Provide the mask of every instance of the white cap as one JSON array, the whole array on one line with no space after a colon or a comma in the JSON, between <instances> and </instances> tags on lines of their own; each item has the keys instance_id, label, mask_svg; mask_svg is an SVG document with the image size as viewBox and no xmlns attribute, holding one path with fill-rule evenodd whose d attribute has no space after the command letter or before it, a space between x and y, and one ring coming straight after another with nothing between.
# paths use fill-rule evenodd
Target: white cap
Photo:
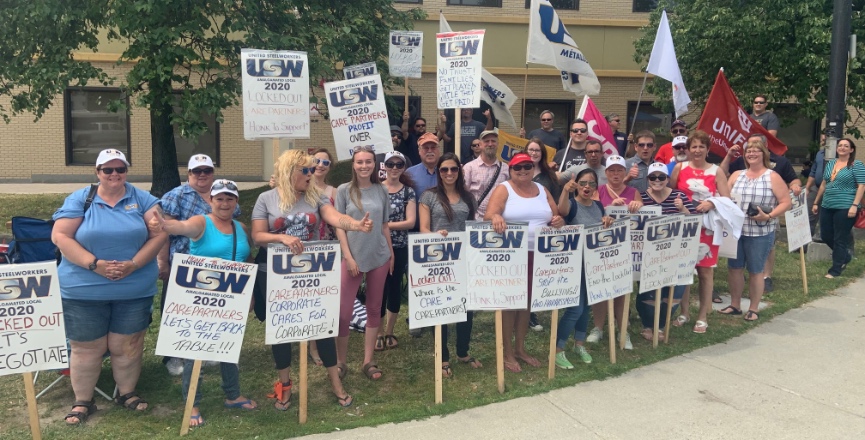
<instances>
[{"instance_id":1,"label":"white cap","mask_svg":"<svg viewBox=\"0 0 865 440\"><path fill-rule=\"evenodd\" d=\"M623 167L623 168L627 168L625 158L622 157L617 155L612 155L606 158L606 168L609 168L614 165L619 165Z\"/></svg>"},{"instance_id":2,"label":"white cap","mask_svg":"<svg viewBox=\"0 0 865 440\"><path fill-rule=\"evenodd\" d=\"M217 179L212 185L210 195L213 196L223 193L233 194L234 196L239 198L239 194L237 184L233 181L225 179Z\"/></svg>"},{"instance_id":3,"label":"white cap","mask_svg":"<svg viewBox=\"0 0 865 440\"><path fill-rule=\"evenodd\" d=\"M386 153L385 157L384 162L386 162L391 158L396 157L400 159L405 163L406 162L406 158L405 157L402 153L395 151L387 153Z\"/></svg>"},{"instance_id":4,"label":"white cap","mask_svg":"<svg viewBox=\"0 0 865 440\"><path fill-rule=\"evenodd\" d=\"M192 170L200 167L204 167L215 168L212 159L208 155L202 154L194 154L190 159L188 163L188 170Z\"/></svg>"},{"instance_id":5,"label":"white cap","mask_svg":"<svg viewBox=\"0 0 865 440\"><path fill-rule=\"evenodd\" d=\"M687 144L687 140L688 140L687 136L677 136L673 138L671 145L673 146L683 144Z\"/></svg>"},{"instance_id":6,"label":"white cap","mask_svg":"<svg viewBox=\"0 0 865 440\"><path fill-rule=\"evenodd\" d=\"M668 168L665 164L658 162L654 162L648 166L647 176L653 174L651 173L659 172L665 175L669 176Z\"/></svg>"},{"instance_id":7,"label":"white cap","mask_svg":"<svg viewBox=\"0 0 865 440\"><path fill-rule=\"evenodd\" d=\"M101 151L98 157L96 162L96 166L100 166L110 161L115 159L120 160L127 166L129 166L129 162L128 162L124 153L116 149L106 149Z\"/></svg>"}]
</instances>

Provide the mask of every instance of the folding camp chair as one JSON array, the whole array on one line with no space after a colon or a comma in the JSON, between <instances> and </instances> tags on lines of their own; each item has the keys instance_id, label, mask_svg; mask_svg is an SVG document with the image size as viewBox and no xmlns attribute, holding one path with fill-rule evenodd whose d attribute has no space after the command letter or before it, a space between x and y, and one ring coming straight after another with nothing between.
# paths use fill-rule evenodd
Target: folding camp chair
<instances>
[{"instance_id":1,"label":"folding camp chair","mask_svg":"<svg viewBox=\"0 0 865 440\"><path fill-rule=\"evenodd\" d=\"M5 260L9 263L17 264L56 260L56 246L50 239L54 221L17 216L12 218L11 225L13 238L5 255Z\"/></svg>"}]
</instances>

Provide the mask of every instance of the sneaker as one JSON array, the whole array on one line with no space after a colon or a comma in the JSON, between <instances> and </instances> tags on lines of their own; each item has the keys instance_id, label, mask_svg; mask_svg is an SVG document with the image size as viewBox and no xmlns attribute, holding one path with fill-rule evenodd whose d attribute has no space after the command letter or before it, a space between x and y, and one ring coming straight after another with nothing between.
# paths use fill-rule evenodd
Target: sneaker
<instances>
[{"instance_id":1,"label":"sneaker","mask_svg":"<svg viewBox=\"0 0 865 440\"><path fill-rule=\"evenodd\" d=\"M220 362L218 361L204 361L202 365L205 367L215 367L220 365Z\"/></svg>"},{"instance_id":2,"label":"sneaker","mask_svg":"<svg viewBox=\"0 0 865 440\"><path fill-rule=\"evenodd\" d=\"M539 322L535 313L531 313L530 316L529 328L534 331L539 331L537 332L543 331L543 327Z\"/></svg>"},{"instance_id":3,"label":"sneaker","mask_svg":"<svg viewBox=\"0 0 865 440\"><path fill-rule=\"evenodd\" d=\"M580 345L575 345L575 350L578 355L583 363L588 364L592 363L592 357L588 352L584 346Z\"/></svg>"},{"instance_id":4,"label":"sneaker","mask_svg":"<svg viewBox=\"0 0 865 440\"><path fill-rule=\"evenodd\" d=\"M564 351L557 353L555 357L555 363L557 367L563 369L567 370L574 369L573 365L566 357Z\"/></svg>"},{"instance_id":5,"label":"sneaker","mask_svg":"<svg viewBox=\"0 0 865 440\"><path fill-rule=\"evenodd\" d=\"M624 349L627 350L633 350L633 347L630 336L629 334L626 334L625 341Z\"/></svg>"},{"instance_id":6,"label":"sneaker","mask_svg":"<svg viewBox=\"0 0 865 440\"><path fill-rule=\"evenodd\" d=\"M773 291L774 286L773 285L773 281L771 277L767 277L765 278L764 279L764 293L768 293Z\"/></svg>"},{"instance_id":7,"label":"sneaker","mask_svg":"<svg viewBox=\"0 0 865 440\"><path fill-rule=\"evenodd\" d=\"M165 365L170 375L174 376L178 376L182 374L184 369L184 363L182 359L176 358L171 358Z\"/></svg>"},{"instance_id":8,"label":"sneaker","mask_svg":"<svg viewBox=\"0 0 865 440\"><path fill-rule=\"evenodd\" d=\"M590 332L587 338L586 337L586 342L591 343L599 343L602 338L604 333L603 332L600 328L594 327Z\"/></svg>"}]
</instances>

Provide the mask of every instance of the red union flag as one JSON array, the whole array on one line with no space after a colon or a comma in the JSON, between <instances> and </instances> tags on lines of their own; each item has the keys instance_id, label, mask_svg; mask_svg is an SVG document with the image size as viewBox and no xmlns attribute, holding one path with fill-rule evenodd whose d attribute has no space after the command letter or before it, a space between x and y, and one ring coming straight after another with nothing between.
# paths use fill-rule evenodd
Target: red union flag
<instances>
[{"instance_id":1,"label":"red union flag","mask_svg":"<svg viewBox=\"0 0 865 440\"><path fill-rule=\"evenodd\" d=\"M618 154L618 152L612 130L601 111L597 108L592 100L588 96L584 96L582 104L577 116L579 118L585 120L588 128L588 139L598 140L602 145L605 157Z\"/></svg>"},{"instance_id":2,"label":"red union flag","mask_svg":"<svg viewBox=\"0 0 865 440\"><path fill-rule=\"evenodd\" d=\"M750 134L761 134L767 138L769 150L779 155L786 154L787 146L771 134L758 122L752 119L743 108L726 79L723 70L719 70L716 80L698 124L697 128L708 133L711 141L710 151L719 156L724 157L733 145L743 145Z\"/></svg>"}]
</instances>

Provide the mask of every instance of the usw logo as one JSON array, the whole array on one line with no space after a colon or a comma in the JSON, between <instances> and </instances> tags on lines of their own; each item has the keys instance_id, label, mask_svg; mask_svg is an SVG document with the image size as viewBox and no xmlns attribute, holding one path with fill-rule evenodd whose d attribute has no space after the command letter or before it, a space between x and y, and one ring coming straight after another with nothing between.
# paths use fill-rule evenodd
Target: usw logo
<instances>
[{"instance_id":1,"label":"usw logo","mask_svg":"<svg viewBox=\"0 0 865 440\"><path fill-rule=\"evenodd\" d=\"M586 247L589 249L594 249L617 244L626 240L626 226L621 226L611 229L603 230L593 234L588 234L586 240Z\"/></svg>"},{"instance_id":2,"label":"usw logo","mask_svg":"<svg viewBox=\"0 0 865 440\"><path fill-rule=\"evenodd\" d=\"M442 58L456 57L472 55L476 55L480 42L479 38L473 40L469 40L449 42L443 42L439 44L439 53Z\"/></svg>"},{"instance_id":3,"label":"usw logo","mask_svg":"<svg viewBox=\"0 0 865 440\"><path fill-rule=\"evenodd\" d=\"M277 274L305 273L327 271L332 271L335 261L336 252L320 252L318 253L306 253L299 255L274 255L271 270Z\"/></svg>"},{"instance_id":4,"label":"usw logo","mask_svg":"<svg viewBox=\"0 0 865 440\"><path fill-rule=\"evenodd\" d=\"M392 35L391 38L391 44L397 46L412 46L416 47L420 45L421 41L421 37L402 36Z\"/></svg>"},{"instance_id":5,"label":"usw logo","mask_svg":"<svg viewBox=\"0 0 865 440\"><path fill-rule=\"evenodd\" d=\"M251 276L243 274L202 269L185 266L178 266L175 281L180 287L214 291L229 293L241 293L249 280Z\"/></svg>"},{"instance_id":6,"label":"usw logo","mask_svg":"<svg viewBox=\"0 0 865 440\"><path fill-rule=\"evenodd\" d=\"M24 277L4 279L0 280L0 300L27 299L34 297L39 298L48 297L51 283L51 275L46 275L37 277Z\"/></svg>"},{"instance_id":7,"label":"usw logo","mask_svg":"<svg viewBox=\"0 0 865 440\"><path fill-rule=\"evenodd\" d=\"M446 261L457 260L460 258L461 246L462 243L444 243L442 244L428 244L414 245L412 252L413 262L420 263Z\"/></svg>"},{"instance_id":8,"label":"usw logo","mask_svg":"<svg viewBox=\"0 0 865 440\"><path fill-rule=\"evenodd\" d=\"M377 100L378 92L378 85L373 85L371 86L367 86L331 92L329 95L329 105L336 107L339 107L371 101Z\"/></svg>"},{"instance_id":9,"label":"usw logo","mask_svg":"<svg viewBox=\"0 0 865 440\"><path fill-rule=\"evenodd\" d=\"M564 234L566 235L546 236L537 237L538 243L538 251L542 253L547 253L569 251L576 250L579 244L580 234Z\"/></svg>"},{"instance_id":10,"label":"usw logo","mask_svg":"<svg viewBox=\"0 0 865 440\"><path fill-rule=\"evenodd\" d=\"M257 77L300 77L302 74L304 60L263 59L248 59L246 63L246 70L249 75Z\"/></svg>"},{"instance_id":11,"label":"usw logo","mask_svg":"<svg viewBox=\"0 0 865 440\"><path fill-rule=\"evenodd\" d=\"M470 245L475 248L519 248L522 244L524 231L505 231L502 235L492 231L470 231Z\"/></svg>"},{"instance_id":12,"label":"usw logo","mask_svg":"<svg viewBox=\"0 0 865 440\"><path fill-rule=\"evenodd\" d=\"M646 240L651 241L662 240L668 238L674 237L679 235L682 228L682 222L676 222L663 225L658 225L653 228L646 229Z\"/></svg>"}]
</instances>

